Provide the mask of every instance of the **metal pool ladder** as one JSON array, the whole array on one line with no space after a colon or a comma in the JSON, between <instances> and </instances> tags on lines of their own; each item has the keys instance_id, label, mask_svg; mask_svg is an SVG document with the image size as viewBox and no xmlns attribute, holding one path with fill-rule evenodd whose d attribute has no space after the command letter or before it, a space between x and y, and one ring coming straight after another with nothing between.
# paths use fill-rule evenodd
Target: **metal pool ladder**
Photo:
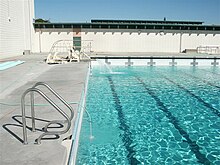
<instances>
[{"instance_id":1,"label":"metal pool ladder","mask_svg":"<svg viewBox=\"0 0 220 165\"><path fill-rule=\"evenodd\" d=\"M35 120L34 101L34 92L38 93L39 94L50 104L66 119L64 120L53 120L48 123L48 125L47 123L43 129L44 133L39 136L36 140L37 144L40 144L43 137L47 135L59 135L64 134L69 131L69 130L71 126L71 120L73 119L74 115L74 111L72 107L54 90L46 83L44 82L37 82L34 86L28 89L22 94L21 101L22 118L23 130L23 144L28 144L27 137L27 131L25 111L25 98L28 93L30 93L31 103L31 110L32 128L32 132L34 132L36 131L35 126ZM37 87L38 86L43 86L45 87L55 96L70 110L70 116L69 116L53 101L41 90L35 87ZM47 130L50 124L64 124L67 123L67 128L61 131L49 131Z\"/></svg>"}]
</instances>

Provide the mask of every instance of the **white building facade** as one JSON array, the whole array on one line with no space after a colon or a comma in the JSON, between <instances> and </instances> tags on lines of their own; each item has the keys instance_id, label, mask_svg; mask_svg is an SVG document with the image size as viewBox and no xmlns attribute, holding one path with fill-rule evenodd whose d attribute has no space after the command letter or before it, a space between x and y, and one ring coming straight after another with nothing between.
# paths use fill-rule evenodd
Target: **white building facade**
<instances>
[{"instance_id":1,"label":"white building facade","mask_svg":"<svg viewBox=\"0 0 220 165\"><path fill-rule=\"evenodd\" d=\"M56 24L35 24L35 43L34 52L49 52L52 45L58 40L72 40L74 43L74 38L80 39L83 46L83 42L89 42L91 46L91 51L97 53L108 52L106 53L117 52L142 52L173 53L192 52L196 52L200 48L211 48L214 50L210 53L216 54L220 54L220 26L202 25L202 22L194 22L172 21L168 22L158 21L147 22L131 21L128 23L126 21L115 20L114 23L110 22L105 23L101 22L96 22L77 24L68 24L62 23Z\"/></svg>"},{"instance_id":2,"label":"white building facade","mask_svg":"<svg viewBox=\"0 0 220 165\"><path fill-rule=\"evenodd\" d=\"M33 44L34 32L33 22L34 16L34 0L0 0L0 59L7 58L24 54L28 54L32 51L34 43Z\"/></svg>"}]
</instances>

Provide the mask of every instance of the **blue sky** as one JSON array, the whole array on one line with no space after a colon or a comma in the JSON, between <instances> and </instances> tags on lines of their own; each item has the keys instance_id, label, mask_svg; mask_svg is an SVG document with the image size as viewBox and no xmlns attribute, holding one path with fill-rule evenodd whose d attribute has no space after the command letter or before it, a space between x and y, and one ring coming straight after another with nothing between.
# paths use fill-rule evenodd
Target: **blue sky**
<instances>
[{"instance_id":1,"label":"blue sky","mask_svg":"<svg viewBox=\"0 0 220 165\"><path fill-rule=\"evenodd\" d=\"M206 25L207 24L220 24L220 0L35 0L35 17L37 18L50 19L51 22L90 22L91 19L123 19L146 20L163 20L164 16L168 20L200 21L204 21Z\"/></svg>"}]
</instances>

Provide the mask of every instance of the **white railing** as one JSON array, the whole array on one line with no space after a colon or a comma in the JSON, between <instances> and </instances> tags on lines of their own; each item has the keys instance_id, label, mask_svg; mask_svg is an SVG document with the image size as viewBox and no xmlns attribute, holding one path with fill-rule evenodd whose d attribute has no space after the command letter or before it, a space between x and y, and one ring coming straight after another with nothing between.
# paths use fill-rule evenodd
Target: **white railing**
<instances>
[{"instance_id":1,"label":"white railing","mask_svg":"<svg viewBox=\"0 0 220 165\"><path fill-rule=\"evenodd\" d=\"M198 47L197 48L197 52L200 53L215 54L220 54L220 46L200 46Z\"/></svg>"},{"instance_id":2,"label":"white railing","mask_svg":"<svg viewBox=\"0 0 220 165\"><path fill-rule=\"evenodd\" d=\"M89 59L90 59L90 55L92 51L92 40L79 40L81 46L75 45L74 46L74 41L75 43L78 41L74 40L59 40L55 42L54 43L51 48L48 56L46 62L49 63L63 63L68 62L75 61L79 62L80 60Z\"/></svg>"},{"instance_id":3,"label":"white railing","mask_svg":"<svg viewBox=\"0 0 220 165\"><path fill-rule=\"evenodd\" d=\"M80 49L80 51L87 53L87 54L92 52L92 40L81 40L81 46L78 46L74 45L74 44L73 40L59 40L55 42L54 43L51 48L49 53L62 52L68 52L71 48L78 49L76 50Z\"/></svg>"}]
</instances>

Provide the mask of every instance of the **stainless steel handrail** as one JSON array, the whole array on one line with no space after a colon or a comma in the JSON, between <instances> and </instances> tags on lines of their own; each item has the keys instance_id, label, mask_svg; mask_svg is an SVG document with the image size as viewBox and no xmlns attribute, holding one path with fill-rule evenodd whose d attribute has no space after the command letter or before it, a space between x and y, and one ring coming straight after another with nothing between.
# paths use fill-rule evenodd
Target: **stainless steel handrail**
<instances>
[{"instance_id":1,"label":"stainless steel handrail","mask_svg":"<svg viewBox=\"0 0 220 165\"><path fill-rule=\"evenodd\" d=\"M37 138L37 144L40 144L41 142L42 137L46 136L47 135L60 135L66 133L70 129L71 125L70 119L68 115L58 106L46 95L40 90L36 88L28 88L23 94L21 98L21 104L22 114L23 132L23 140L25 145L28 144L27 139L26 121L25 110L25 97L30 91L32 96L33 92L37 92L38 93L46 100L66 119L67 125L66 129L61 131L55 131L45 132ZM58 123L62 122L63 121L53 120L55 121L50 122L51 124ZM34 116L33 112L35 111L31 111L32 118L32 122L33 120ZM36 130L34 129L33 128L33 122L32 123L32 131Z\"/></svg>"},{"instance_id":2,"label":"stainless steel handrail","mask_svg":"<svg viewBox=\"0 0 220 165\"><path fill-rule=\"evenodd\" d=\"M71 119L69 120L72 120L74 116L75 113L73 109L59 94L46 83L44 82L37 82L36 84L32 86L32 88L36 88L38 86L43 86L45 87L55 96L70 110L70 114L71 114L69 118ZM34 103L34 98L34 94L31 94L31 110L32 114L33 114L32 119L32 125L34 128L34 132L35 130L35 120L34 116L35 118L34 113L35 115L34 110L34 104L33 105L32 103ZM52 124L53 123L49 123L43 128L46 132L48 127L48 126Z\"/></svg>"}]
</instances>

